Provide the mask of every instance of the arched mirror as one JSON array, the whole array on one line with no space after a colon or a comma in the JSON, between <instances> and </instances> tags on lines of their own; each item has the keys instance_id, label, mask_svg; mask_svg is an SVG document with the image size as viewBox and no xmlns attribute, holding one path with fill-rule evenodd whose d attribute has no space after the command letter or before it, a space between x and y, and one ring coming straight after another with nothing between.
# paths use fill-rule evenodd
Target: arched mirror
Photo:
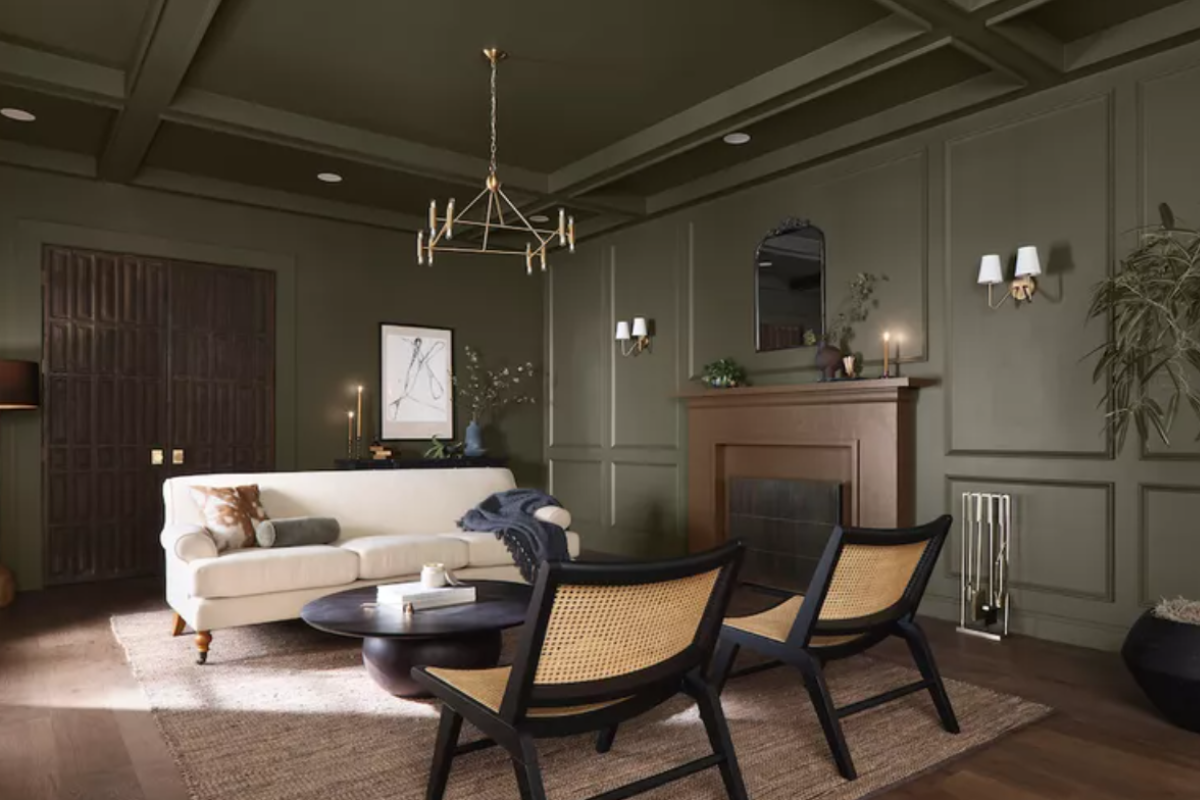
<instances>
[{"instance_id":1,"label":"arched mirror","mask_svg":"<svg viewBox=\"0 0 1200 800\"><path fill-rule=\"evenodd\" d=\"M756 323L756 349L759 353L814 345L821 340L824 330L824 302L825 242L823 232L805 220L789 219L766 236L759 245L755 253Z\"/></svg>"}]
</instances>

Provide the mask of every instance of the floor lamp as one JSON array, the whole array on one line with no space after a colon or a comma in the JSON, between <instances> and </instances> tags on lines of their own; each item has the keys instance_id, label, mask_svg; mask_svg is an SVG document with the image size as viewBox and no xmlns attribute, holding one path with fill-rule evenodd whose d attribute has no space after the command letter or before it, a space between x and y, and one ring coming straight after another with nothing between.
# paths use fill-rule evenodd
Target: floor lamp
<instances>
[{"instance_id":1,"label":"floor lamp","mask_svg":"<svg viewBox=\"0 0 1200 800\"><path fill-rule=\"evenodd\" d=\"M35 362L0 359L0 411L37 409L39 405L40 374L39 365ZM15 596L15 579L10 570L0 563L0 608L10 605Z\"/></svg>"}]
</instances>

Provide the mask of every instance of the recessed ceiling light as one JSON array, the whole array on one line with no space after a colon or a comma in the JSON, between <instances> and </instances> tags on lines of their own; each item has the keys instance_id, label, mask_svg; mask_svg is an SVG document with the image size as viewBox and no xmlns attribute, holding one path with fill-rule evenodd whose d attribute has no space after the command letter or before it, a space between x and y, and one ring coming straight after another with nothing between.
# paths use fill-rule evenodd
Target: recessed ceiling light
<instances>
[{"instance_id":1,"label":"recessed ceiling light","mask_svg":"<svg viewBox=\"0 0 1200 800\"><path fill-rule=\"evenodd\" d=\"M544 214L535 214L528 217L531 222L539 224L549 222L549 217Z\"/></svg>"},{"instance_id":2,"label":"recessed ceiling light","mask_svg":"<svg viewBox=\"0 0 1200 800\"><path fill-rule=\"evenodd\" d=\"M724 142L731 145L741 145L749 142L751 138L749 134L744 132L734 132L728 134L723 137Z\"/></svg>"},{"instance_id":3,"label":"recessed ceiling light","mask_svg":"<svg viewBox=\"0 0 1200 800\"><path fill-rule=\"evenodd\" d=\"M328 183L339 183L343 181L343 178L340 174L332 172L322 172L317 174L318 180Z\"/></svg>"},{"instance_id":4,"label":"recessed ceiling light","mask_svg":"<svg viewBox=\"0 0 1200 800\"><path fill-rule=\"evenodd\" d=\"M36 116L31 112L18 108L6 107L0 109L0 115L11 120L21 122L31 122L36 120Z\"/></svg>"}]
</instances>

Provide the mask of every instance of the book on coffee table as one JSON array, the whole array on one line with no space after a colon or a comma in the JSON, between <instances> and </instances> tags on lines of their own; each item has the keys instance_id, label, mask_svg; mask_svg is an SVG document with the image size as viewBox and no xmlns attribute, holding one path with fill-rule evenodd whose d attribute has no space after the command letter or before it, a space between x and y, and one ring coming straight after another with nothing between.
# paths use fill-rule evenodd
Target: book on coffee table
<instances>
[{"instance_id":1,"label":"book on coffee table","mask_svg":"<svg viewBox=\"0 0 1200 800\"><path fill-rule=\"evenodd\" d=\"M377 586L377 604L401 606L411 603L414 611L475 602L476 598L475 586L449 586L433 588L426 587L418 581L408 583L386 584Z\"/></svg>"}]
</instances>

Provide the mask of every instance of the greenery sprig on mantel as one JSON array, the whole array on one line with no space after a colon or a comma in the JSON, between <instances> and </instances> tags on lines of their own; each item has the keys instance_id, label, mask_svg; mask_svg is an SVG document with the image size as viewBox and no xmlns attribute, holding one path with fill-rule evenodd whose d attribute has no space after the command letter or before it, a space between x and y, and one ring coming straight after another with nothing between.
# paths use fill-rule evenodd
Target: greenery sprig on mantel
<instances>
[{"instance_id":1,"label":"greenery sprig on mantel","mask_svg":"<svg viewBox=\"0 0 1200 800\"><path fill-rule=\"evenodd\" d=\"M1105 420L1115 436L1117 449L1122 449L1131 421L1145 442L1152 432L1169 446L1169 435L1181 406L1186 403L1200 419L1200 397L1192 383L1200 372L1200 231L1176 227L1172 210L1165 204L1160 206L1161 224L1140 233L1137 247L1124 260L1116 274L1096 285L1087 318L1111 320L1109 340L1092 352L1101 354L1093 372L1094 383L1108 383L1101 405L1109 407ZM1167 395L1155 391L1165 387Z\"/></svg>"},{"instance_id":2,"label":"greenery sprig on mantel","mask_svg":"<svg viewBox=\"0 0 1200 800\"><path fill-rule=\"evenodd\" d=\"M856 275L849 281L849 295L842 301L839 313L830 321L824 337L825 343L839 348L845 353L849 353L851 342L855 336L854 325L867 319L871 309L878 307L878 300L874 298L876 283L889 280L887 276L864 272Z\"/></svg>"}]
</instances>

